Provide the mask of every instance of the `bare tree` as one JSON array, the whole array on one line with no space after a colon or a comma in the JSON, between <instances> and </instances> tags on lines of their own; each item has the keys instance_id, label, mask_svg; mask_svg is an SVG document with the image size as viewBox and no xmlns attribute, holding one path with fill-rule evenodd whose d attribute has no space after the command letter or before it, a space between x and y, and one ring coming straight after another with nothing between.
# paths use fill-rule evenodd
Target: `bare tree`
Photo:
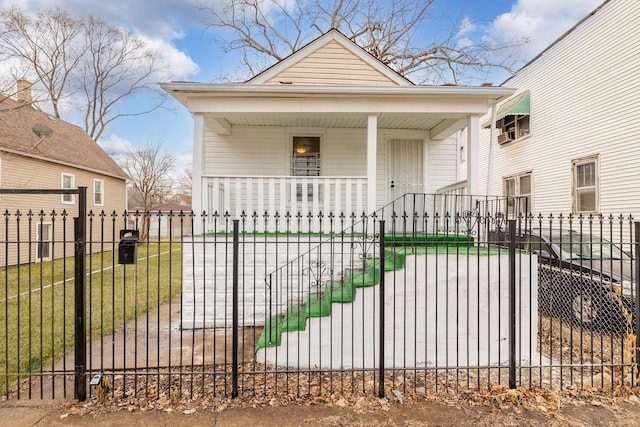
<instances>
[{"instance_id":1,"label":"bare tree","mask_svg":"<svg viewBox=\"0 0 640 427\"><path fill-rule=\"evenodd\" d=\"M116 109L116 105L126 98L142 91L152 92L157 86L151 78L158 68L156 58L141 39L117 27L107 24L101 19L90 16L83 22L85 41L87 49L81 69L83 73L81 88L85 98L86 106L84 122L85 129L95 141L101 136L106 126L119 117L143 115L156 109L165 101L165 95L161 92L157 92L158 102L151 104L144 110L126 113Z\"/></svg>"},{"instance_id":2,"label":"bare tree","mask_svg":"<svg viewBox=\"0 0 640 427\"><path fill-rule=\"evenodd\" d=\"M71 96L74 92L72 76L79 64L84 53L84 48L80 42L80 35L82 31L81 23L71 18L67 12L56 9L38 13L36 17L29 17L20 9L15 6L0 12L0 58L20 64L22 71L28 71L33 82L44 88L44 97L49 101L54 116L60 119L60 101L66 96Z\"/></svg>"},{"instance_id":3,"label":"bare tree","mask_svg":"<svg viewBox=\"0 0 640 427\"><path fill-rule=\"evenodd\" d=\"M171 195L171 185L169 177L169 173L174 165L174 160L171 156L161 153L159 145L155 146L148 144L146 145L140 145L130 150L124 162L123 167L130 177L129 184L130 188L140 200L142 207L145 212L140 233L140 239L145 240L147 235L148 223L148 216L146 213L151 209L153 205L164 202Z\"/></svg>"},{"instance_id":4,"label":"bare tree","mask_svg":"<svg viewBox=\"0 0 640 427\"><path fill-rule=\"evenodd\" d=\"M188 166L183 170L182 174L178 177L177 188L181 194L189 196L193 195L192 194L192 167Z\"/></svg>"},{"instance_id":5,"label":"bare tree","mask_svg":"<svg viewBox=\"0 0 640 427\"><path fill-rule=\"evenodd\" d=\"M218 1L200 8L211 15L209 27L222 29L231 36L221 43L227 46L227 51L238 50L242 52L244 65L251 75L294 52L312 39L333 28L338 29L371 54L404 76L420 83L460 83L479 73L486 75L489 70L498 68L510 72L522 62L512 56L513 48L522 44L524 39L505 44L494 44L486 40L476 44L469 43L458 36L459 32L474 23L464 20L432 40L424 40L420 30L435 23L438 18L430 12L435 0L414 1L410 0L381 1L375 0L314 0L303 2L291 2L287 0L228 0L221 6Z\"/></svg>"},{"instance_id":6,"label":"bare tree","mask_svg":"<svg viewBox=\"0 0 640 427\"><path fill-rule=\"evenodd\" d=\"M135 116L147 113L161 106L166 98L155 86L150 76L159 69L156 58L141 39L119 28L106 23L102 20L91 16L75 19L66 12L58 8L43 10L35 16L28 16L22 9L11 7L0 12L0 59L18 64L20 72L33 83L34 90L41 89L34 97L34 103L49 103L52 114L58 118L62 118L62 102L66 103L75 110L81 111L84 128L94 140L98 140L108 124L123 116ZM152 101L147 107L136 111L128 111L122 108L123 100L138 93L151 91L155 95L146 97ZM76 109L76 104L82 106Z\"/></svg>"}]
</instances>

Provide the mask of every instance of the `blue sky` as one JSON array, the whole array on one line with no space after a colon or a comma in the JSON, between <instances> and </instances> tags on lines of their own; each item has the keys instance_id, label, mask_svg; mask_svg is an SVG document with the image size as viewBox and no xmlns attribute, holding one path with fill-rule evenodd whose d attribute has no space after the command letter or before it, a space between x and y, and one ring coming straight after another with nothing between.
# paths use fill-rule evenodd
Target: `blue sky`
<instances>
[{"instance_id":1,"label":"blue sky","mask_svg":"<svg viewBox=\"0 0 640 427\"><path fill-rule=\"evenodd\" d=\"M59 6L74 15L100 15L105 21L122 26L145 38L170 66L159 79L163 81L182 81L215 82L225 77L233 77L238 63L233 55L224 54L222 46L215 44L215 33L204 28L208 16L196 7L203 3L216 4L223 0L0 0L0 8L16 5L32 13L44 8ZM459 36L473 41L485 37L505 41L526 38L530 41L521 49L523 59L530 59L601 3L604 0L436 0L433 10L442 20L446 29L468 17L476 24ZM193 122L186 110L176 101L170 100L165 108L144 116L120 119L107 128L99 144L112 154L125 153L128 147L146 143L161 144L161 150L175 157L177 175L191 162ZM499 75L492 83L500 84L503 78Z\"/></svg>"}]
</instances>

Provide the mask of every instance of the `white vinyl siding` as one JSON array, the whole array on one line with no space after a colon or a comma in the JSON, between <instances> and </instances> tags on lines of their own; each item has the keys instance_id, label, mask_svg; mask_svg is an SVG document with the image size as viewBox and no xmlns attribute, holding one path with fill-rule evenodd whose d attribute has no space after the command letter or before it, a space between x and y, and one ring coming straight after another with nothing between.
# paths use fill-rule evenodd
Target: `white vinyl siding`
<instances>
[{"instance_id":1,"label":"white vinyl siding","mask_svg":"<svg viewBox=\"0 0 640 427\"><path fill-rule=\"evenodd\" d=\"M366 176L366 131L358 129L327 129L326 133L323 156L325 160L323 164L323 174L330 176L339 176L343 175L354 176Z\"/></svg>"},{"instance_id":2,"label":"white vinyl siding","mask_svg":"<svg viewBox=\"0 0 640 427\"><path fill-rule=\"evenodd\" d=\"M366 130L320 129L297 129L273 127L234 127L233 135L228 136L206 133L204 146L205 156L205 166L204 175L227 176L290 176L291 139L293 135L311 134L322 135L322 156L321 175L326 176L366 176Z\"/></svg>"},{"instance_id":3,"label":"white vinyl siding","mask_svg":"<svg viewBox=\"0 0 640 427\"><path fill-rule=\"evenodd\" d=\"M276 209L289 202L288 195L285 202L281 198L282 191L289 191L280 187L277 177L291 177L291 163L292 137L296 135L315 135L321 137L321 177L355 177L366 178L366 129L284 128L286 127L234 127L233 135L218 135L210 132L205 135L204 151L205 155L205 166L203 177L225 177L221 186L216 185L203 189L206 193L205 197L211 204L216 199L222 201L225 210L238 205L233 186L251 187L250 194L243 195L243 200L252 210L270 209L271 204ZM330 201L324 199L324 192L329 188L322 181L318 181L318 202L323 203ZM347 206L346 197L348 192L344 187L341 191L342 207ZM352 199L356 198L356 180L351 180L351 184ZM260 194L274 194L273 200L261 200ZM309 198L299 197L298 203L308 202L307 209L311 206ZM378 172L384 182L384 166ZM208 211L214 209L212 204L202 207ZM296 209L306 210L302 204ZM361 189L366 196L366 187ZM228 185L223 183L224 180L229 180ZM378 149L380 165L380 154L385 159ZM273 176L275 180L268 179Z\"/></svg>"},{"instance_id":4,"label":"white vinyl siding","mask_svg":"<svg viewBox=\"0 0 640 427\"><path fill-rule=\"evenodd\" d=\"M234 127L232 135L219 135L209 132L205 134L204 145L204 175L235 176L258 176L262 175L283 176L289 176L290 164L289 160L290 140L289 130L285 128L271 127Z\"/></svg>"},{"instance_id":5,"label":"white vinyl siding","mask_svg":"<svg viewBox=\"0 0 640 427\"><path fill-rule=\"evenodd\" d=\"M426 192L431 194L436 193L438 189L454 183L458 181L458 149L456 141L457 136L456 135L443 140L435 140L428 143L426 170L427 175Z\"/></svg>"},{"instance_id":6,"label":"white vinyl siding","mask_svg":"<svg viewBox=\"0 0 640 427\"><path fill-rule=\"evenodd\" d=\"M640 156L639 134L636 122L640 112L640 81L637 77L637 71L640 67L640 3L636 0L618 0L608 2L578 27L512 78L505 82L503 86L531 91L531 136L504 146L494 145L493 171L489 193L493 195L501 194L502 178L525 170L532 170L536 177L536 195L532 212L572 212L572 160L599 153L599 192L598 211L603 214L620 213L640 215L640 207L636 196L640 191L640 170L632 159ZM485 188L488 168L488 145L489 129L481 129L481 189ZM488 113L480 122L491 120Z\"/></svg>"},{"instance_id":7,"label":"white vinyl siding","mask_svg":"<svg viewBox=\"0 0 640 427\"><path fill-rule=\"evenodd\" d=\"M266 83L271 84L277 84L283 82L298 84L347 84L370 85L395 85L397 84L351 52L336 41L332 41L277 75Z\"/></svg>"}]
</instances>

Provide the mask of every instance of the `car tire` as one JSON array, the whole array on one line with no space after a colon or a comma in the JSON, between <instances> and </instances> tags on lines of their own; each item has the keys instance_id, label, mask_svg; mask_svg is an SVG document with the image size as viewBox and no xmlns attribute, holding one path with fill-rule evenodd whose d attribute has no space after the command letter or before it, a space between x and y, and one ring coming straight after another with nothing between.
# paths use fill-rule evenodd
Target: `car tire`
<instances>
[{"instance_id":1,"label":"car tire","mask_svg":"<svg viewBox=\"0 0 640 427\"><path fill-rule=\"evenodd\" d=\"M602 322L603 311L600 298L594 294L593 290L589 289L581 289L579 288L574 290L568 307L573 323L579 326L592 329L598 329Z\"/></svg>"}]
</instances>

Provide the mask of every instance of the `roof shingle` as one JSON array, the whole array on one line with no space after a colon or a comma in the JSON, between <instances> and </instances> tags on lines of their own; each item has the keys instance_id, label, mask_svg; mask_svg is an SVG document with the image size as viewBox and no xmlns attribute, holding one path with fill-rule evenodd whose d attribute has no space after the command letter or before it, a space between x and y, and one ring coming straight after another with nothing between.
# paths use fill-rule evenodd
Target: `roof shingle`
<instances>
[{"instance_id":1,"label":"roof shingle","mask_svg":"<svg viewBox=\"0 0 640 427\"><path fill-rule=\"evenodd\" d=\"M42 158L58 163L62 163L120 178L127 179L127 175L105 151L81 128L37 110L33 108L30 104L3 97L0 101L0 150L7 150L28 156ZM48 132L48 128L52 131L49 136L37 135L36 132Z\"/></svg>"}]
</instances>

